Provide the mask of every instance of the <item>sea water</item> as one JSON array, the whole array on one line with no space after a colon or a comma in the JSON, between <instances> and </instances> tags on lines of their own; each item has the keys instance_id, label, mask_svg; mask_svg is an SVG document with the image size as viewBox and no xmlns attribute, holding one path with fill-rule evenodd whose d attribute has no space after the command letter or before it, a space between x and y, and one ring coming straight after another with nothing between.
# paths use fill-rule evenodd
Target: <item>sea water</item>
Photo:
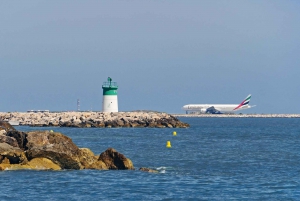
<instances>
[{"instance_id":1,"label":"sea water","mask_svg":"<svg viewBox=\"0 0 300 201\"><path fill-rule=\"evenodd\" d=\"M39 130L52 130L63 133L71 138L77 146L89 148L97 155L111 146L132 160L136 170L74 170L52 171L33 171L25 170L0 172L0 200L143 200L300 200L300 119L294 118L198 118L181 118L180 120L189 123L191 127L186 129L130 128L60 128L54 127L42 128L26 127L20 126L15 128L22 131ZM150 173L138 171L141 166L156 169L160 173ZM171 141L171 148L166 148L166 141ZM177 135L173 136L173 131L177 131Z\"/></svg>"}]
</instances>

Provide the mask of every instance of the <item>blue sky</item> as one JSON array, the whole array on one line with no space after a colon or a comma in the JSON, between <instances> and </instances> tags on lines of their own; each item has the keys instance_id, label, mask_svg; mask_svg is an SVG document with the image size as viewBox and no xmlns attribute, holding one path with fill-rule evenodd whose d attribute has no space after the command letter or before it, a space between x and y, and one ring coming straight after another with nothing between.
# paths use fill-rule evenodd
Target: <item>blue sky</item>
<instances>
[{"instance_id":1,"label":"blue sky","mask_svg":"<svg viewBox=\"0 0 300 201\"><path fill-rule=\"evenodd\" d=\"M299 101L300 97L300 61L300 1L292 0L246 0L216 1L206 0L118 1L81 1L73 0L57 1L31 0L27 1L0 1L0 74L1 88L0 111L24 111L32 109L67 110L76 110L78 98L81 102L81 110L101 110L102 98L102 84L109 76L118 82L119 110L124 111L143 109L161 111L172 113L185 113L180 109L183 105L191 103L240 103L248 94L252 94L251 104L258 106L243 113L300 113Z\"/></svg>"}]
</instances>

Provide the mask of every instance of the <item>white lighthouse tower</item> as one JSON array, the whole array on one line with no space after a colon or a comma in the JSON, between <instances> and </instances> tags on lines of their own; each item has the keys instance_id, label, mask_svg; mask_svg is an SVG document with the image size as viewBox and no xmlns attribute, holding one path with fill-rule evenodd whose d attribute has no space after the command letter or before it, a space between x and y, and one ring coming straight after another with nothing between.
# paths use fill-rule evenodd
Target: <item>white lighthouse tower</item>
<instances>
[{"instance_id":1,"label":"white lighthouse tower","mask_svg":"<svg viewBox=\"0 0 300 201\"><path fill-rule=\"evenodd\" d=\"M116 82L112 82L112 80L109 76L107 82L104 82L102 86L103 92L103 96L102 111L105 112L118 112L118 106L117 91L118 87Z\"/></svg>"}]
</instances>

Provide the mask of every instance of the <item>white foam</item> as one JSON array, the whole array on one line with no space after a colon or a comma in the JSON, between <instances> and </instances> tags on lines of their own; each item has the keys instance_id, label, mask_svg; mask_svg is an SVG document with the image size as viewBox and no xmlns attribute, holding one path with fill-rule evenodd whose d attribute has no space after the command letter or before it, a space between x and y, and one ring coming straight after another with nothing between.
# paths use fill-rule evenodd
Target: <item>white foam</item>
<instances>
[{"instance_id":1,"label":"white foam","mask_svg":"<svg viewBox=\"0 0 300 201\"><path fill-rule=\"evenodd\" d=\"M156 170L166 170L168 168L166 167L160 167L156 168Z\"/></svg>"}]
</instances>

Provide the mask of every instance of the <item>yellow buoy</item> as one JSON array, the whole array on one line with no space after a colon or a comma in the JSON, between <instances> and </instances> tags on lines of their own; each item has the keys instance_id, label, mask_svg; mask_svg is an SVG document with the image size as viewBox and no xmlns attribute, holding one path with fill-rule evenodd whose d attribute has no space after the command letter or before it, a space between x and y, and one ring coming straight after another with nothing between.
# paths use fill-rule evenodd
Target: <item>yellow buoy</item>
<instances>
[{"instance_id":1,"label":"yellow buoy","mask_svg":"<svg viewBox=\"0 0 300 201\"><path fill-rule=\"evenodd\" d=\"M169 141L167 141L166 146L167 148L171 148L171 142Z\"/></svg>"},{"instance_id":2,"label":"yellow buoy","mask_svg":"<svg viewBox=\"0 0 300 201\"><path fill-rule=\"evenodd\" d=\"M50 130L50 132L53 132L53 130Z\"/></svg>"},{"instance_id":3,"label":"yellow buoy","mask_svg":"<svg viewBox=\"0 0 300 201\"><path fill-rule=\"evenodd\" d=\"M173 133L173 136L176 136L177 134L175 130Z\"/></svg>"}]
</instances>

